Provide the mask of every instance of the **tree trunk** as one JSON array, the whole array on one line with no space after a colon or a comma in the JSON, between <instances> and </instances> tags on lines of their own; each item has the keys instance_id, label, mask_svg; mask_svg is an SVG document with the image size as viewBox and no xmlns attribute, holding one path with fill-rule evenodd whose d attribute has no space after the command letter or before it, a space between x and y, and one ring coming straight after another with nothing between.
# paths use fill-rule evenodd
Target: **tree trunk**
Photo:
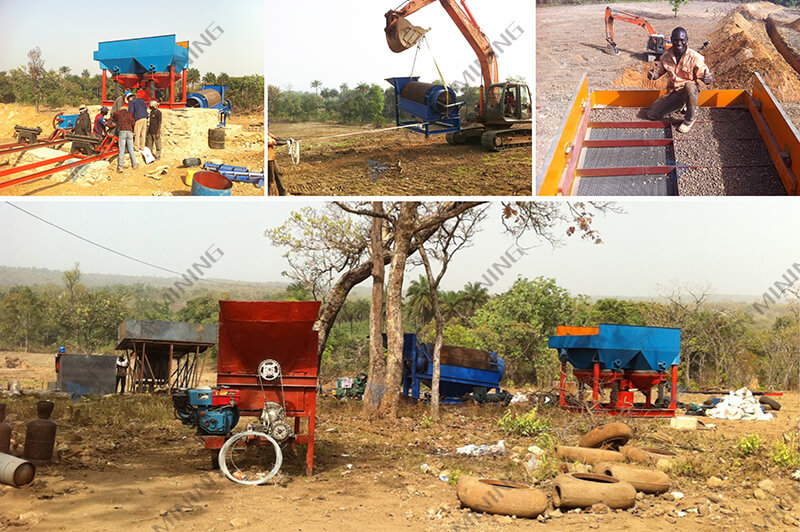
<instances>
[{"instance_id":1,"label":"tree trunk","mask_svg":"<svg viewBox=\"0 0 800 532\"><path fill-rule=\"evenodd\" d=\"M402 364L404 332L402 322L402 295L404 272L408 256L411 249L411 241L414 229L418 202L406 202L401 205L400 213L395 224L395 241L387 289L386 325L388 344L387 368L385 383L385 393L382 398L380 408L380 414L390 418L396 418L399 404L400 385L402 376Z\"/></svg>"},{"instance_id":2,"label":"tree trunk","mask_svg":"<svg viewBox=\"0 0 800 532\"><path fill-rule=\"evenodd\" d=\"M383 340L382 336L383 328L383 297L385 268L384 261L380 260L384 255L382 230L384 219L375 216L372 221L372 227L370 232L373 283L370 313L370 344L368 378L366 389L363 399L364 412L367 417L376 417L383 394L386 364L384 356ZM382 202L373 202L373 209L379 213L383 213L383 207Z\"/></svg>"},{"instance_id":3,"label":"tree trunk","mask_svg":"<svg viewBox=\"0 0 800 532\"><path fill-rule=\"evenodd\" d=\"M438 293L438 289L439 279L435 279L433 273L427 253L423 246L419 246L419 252L423 262L428 278L431 297L431 302L435 320L436 333L433 354L433 369L431 387L431 417L435 420L439 420L440 394L440 367L441 351L443 343L443 332L444 322L439 302ZM447 268L445 264L442 268Z\"/></svg>"}]
</instances>

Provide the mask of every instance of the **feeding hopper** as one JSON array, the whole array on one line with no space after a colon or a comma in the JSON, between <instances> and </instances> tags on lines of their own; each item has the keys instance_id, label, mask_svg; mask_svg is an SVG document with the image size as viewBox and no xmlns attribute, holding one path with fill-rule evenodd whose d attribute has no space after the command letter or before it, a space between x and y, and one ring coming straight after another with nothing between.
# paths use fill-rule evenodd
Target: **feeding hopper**
<instances>
[{"instance_id":1,"label":"feeding hopper","mask_svg":"<svg viewBox=\"0 0 800 532\"><path fill-rule=\"evenodd\" d=\"M588 330L579 331L560 330L558 335L549 337L549 347L559 349L561 361L567 360L575 368L581 370L589 370L594 362L599 362L602 369L664 372L674 365L678 365L680 361L680 329L601 324L595 332Z\"/></svg>"},{"instance_id":2,"label":"feeding hopper","mask_svg":"<svg viewBox=\"0 0 800 532\"><path fill-rule=\"evenodd\" d=\"M313 411L317 382L317 361L318 335L312 328L317 318L320 302L220 301L217 383L241 390L241 411L261 411L265 392L268 400L281 403L285 398L287 414L296 415ZM259 382L257 371L260 363L268 358L276 361L281 365L282 381Z\"/></svg>"},{"instance_id":3,"label":"feeding hopper","mask_svg":"<svg viewBox=\"0 0 800 532\"><path fill-rule=\"evenodd\" d=\"M173 66L176 72L185 69L188 64L188 41L176 42L176 38L173 34L169 35L101 42L98 45L98 50L94 52L94 60L99 61L101 68L116 74L140 74L159 72L167 72Z\"/></svg>"}]
</instances>

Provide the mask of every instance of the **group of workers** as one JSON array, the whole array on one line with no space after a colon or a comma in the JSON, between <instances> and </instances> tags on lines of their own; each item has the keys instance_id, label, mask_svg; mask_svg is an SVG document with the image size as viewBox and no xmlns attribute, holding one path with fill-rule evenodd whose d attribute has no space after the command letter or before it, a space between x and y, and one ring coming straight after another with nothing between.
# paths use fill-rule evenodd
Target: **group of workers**
<instances>
[{"instance_id":1,"label":"group of workers","mask_svg":"<svg viewBox=\"0 0 800 532\"><path fill-rule=\"evenodd\" d=\"M74 131L78 135L93 135L103 136L106 131L114 130L114 134L118 137L119 153L117 167L117 172L122 174L125 152L129 155L132 169L137 169L135 152L148 148L156 160L160 159L162 150L161 135L162 114L158 107L158 102L154 100L149 102L149 114L147 102L132 92L127 92L117 98L110 110L104 105L96 115L93 124L88 112L88 107L84 104L79 107L79 113Z\"/></svg>"}]
</instances>

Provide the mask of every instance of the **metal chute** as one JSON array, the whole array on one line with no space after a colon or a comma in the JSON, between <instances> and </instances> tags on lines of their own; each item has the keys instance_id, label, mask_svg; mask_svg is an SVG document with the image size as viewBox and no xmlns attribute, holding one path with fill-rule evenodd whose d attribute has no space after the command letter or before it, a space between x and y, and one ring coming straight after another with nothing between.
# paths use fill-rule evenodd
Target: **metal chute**
<instances>
[{"instance_id":1,"label":"metal chute","mask_svg":"<svg viewBox=\"0 0 800 532\"><path fill-rule=\"evenodd\" d=\"M404 17L387 17L387 25L385 29L386 36L389 47L393 52L399 53L415 45L430 29L425 29L419 26L416 26L407 21Z\"/></svg>"}]
</instances>

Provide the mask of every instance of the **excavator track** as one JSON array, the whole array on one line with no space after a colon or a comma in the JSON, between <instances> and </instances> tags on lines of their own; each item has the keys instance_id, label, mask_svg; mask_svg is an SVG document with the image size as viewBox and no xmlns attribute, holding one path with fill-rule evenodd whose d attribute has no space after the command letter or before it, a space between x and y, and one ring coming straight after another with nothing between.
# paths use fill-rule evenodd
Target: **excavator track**
<instances>
[{"instance_id":1,"label":"excavator track","mask_svg":"<svg viewBox=\"0 0 800 532\"><path fill-rule=\"evenodd\" d=\"M484 132L481 136L481 144L486 148L493 151L499 151L507 149L532 146L532 128L513 128L509 129L489 130Z\"/></svg>"}]
</instances>

